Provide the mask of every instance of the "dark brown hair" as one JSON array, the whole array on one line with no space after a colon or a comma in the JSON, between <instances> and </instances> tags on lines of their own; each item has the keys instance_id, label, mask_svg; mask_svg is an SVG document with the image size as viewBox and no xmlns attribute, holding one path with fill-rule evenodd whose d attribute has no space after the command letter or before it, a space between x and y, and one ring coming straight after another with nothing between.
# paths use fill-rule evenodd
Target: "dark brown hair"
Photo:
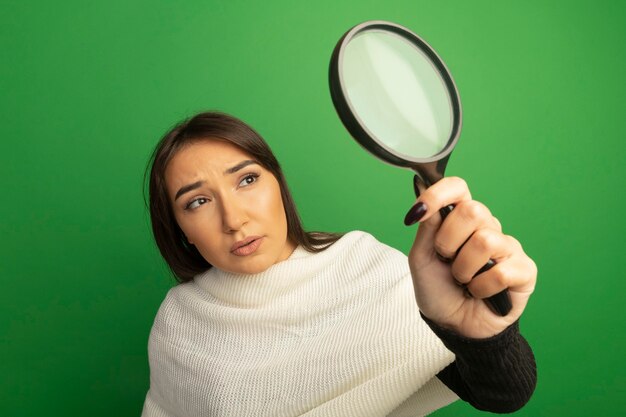
<instances>
[{"instance_id":1,"label":"dark brown hair","mask_svg":"<svg viewBox=\"0 0 626 417\"><path fill-rule=\"evenodd\" d=\"M163 136L152 153L144 175L144 185L149 172L149 181L148 185L150 218L154 237L161 254L176 278L180 283L190 281L194 276L212 267L192 244L188 242L176 221L166 189L165 172L168 164L176 153L186 145L203 139L216 138L230 142L249 154L262 166L274 175L279 184L287 221L288 238L310 252L318 252L324 250L338 240L344 234L320 232L305 232L294 202L279 164L269 146L257 132L244 122L228 114L213 111L200 113L178 124Z\"/></svg>"}]
</instances>

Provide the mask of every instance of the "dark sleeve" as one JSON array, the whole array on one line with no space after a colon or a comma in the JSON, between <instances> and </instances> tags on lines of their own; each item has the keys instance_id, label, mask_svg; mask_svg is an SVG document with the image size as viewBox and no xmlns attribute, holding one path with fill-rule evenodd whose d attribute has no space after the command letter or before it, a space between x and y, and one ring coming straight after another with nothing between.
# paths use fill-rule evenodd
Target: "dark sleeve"
<instances>
[{"instance_id":1,"label":"dark sleeve","mask_svg":"<svg viewBox=\"0 0 626 417\"><path fill-rule=\"evenodd\" d=\"M484 339L473 339L464 337L450 330L441 327L422 315L424 320L449 350L456 354L456 359L436 376L463 400L469 403L477 409L497 413L509 413L518 410L528 402L536 386L536 365L533 353L529 345L519 332L519 321L515 322L502 332L492 337Z\"/></svg>"}]
</instances>

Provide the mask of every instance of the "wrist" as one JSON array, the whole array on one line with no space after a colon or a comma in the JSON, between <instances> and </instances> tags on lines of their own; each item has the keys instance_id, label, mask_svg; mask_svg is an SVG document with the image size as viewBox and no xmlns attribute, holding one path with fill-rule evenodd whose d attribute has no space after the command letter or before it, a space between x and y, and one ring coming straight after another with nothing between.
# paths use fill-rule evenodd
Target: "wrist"
<instances>
[{"instance_id":1,"label":"wrist","mask_svg":"<svg viewBox=\"0 0 626 417\"><path fill-rule=\"evenodd\" d=\"M426 317L420 310L420 315L437 336L443 341L447 348L454 352L461 350L466 351L470 350L479 351L483 351L495 349L499 349L509 344L519 333L519 321L517 320L499 332L489 334L485 336L480 336L466 335L451 327L439 324Z\"/></svg>"}]
</instances>

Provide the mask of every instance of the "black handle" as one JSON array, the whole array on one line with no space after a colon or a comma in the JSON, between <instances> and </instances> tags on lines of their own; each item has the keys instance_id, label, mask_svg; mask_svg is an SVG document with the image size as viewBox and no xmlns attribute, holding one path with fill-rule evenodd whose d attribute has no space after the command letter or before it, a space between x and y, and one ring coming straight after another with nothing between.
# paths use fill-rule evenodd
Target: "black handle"
<instances>
[{"instance_id":1,"label":"black handle","mask_svg":"<svg viewBox=\"0 0 626 417\"><path fill-rule=\"evenodd\" d=\"M505 316L513 309L508 290L506 289L484 300L489 307L496 315ZM449 213L454 209L455 205L449 205L439 210L443 221ZM480 274L492 268L496 263L490 258L489 261L477 272L475 276ZM440 257L444 261L449 263L453 260L441 257Z\"/></svg>"}]
</instances>

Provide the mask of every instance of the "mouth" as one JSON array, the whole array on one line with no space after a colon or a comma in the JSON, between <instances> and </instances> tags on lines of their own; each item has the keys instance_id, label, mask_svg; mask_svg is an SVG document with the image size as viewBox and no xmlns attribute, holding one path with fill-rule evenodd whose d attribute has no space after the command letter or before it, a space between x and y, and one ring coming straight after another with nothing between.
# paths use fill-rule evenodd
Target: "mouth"
<instances>
[{"instance_id":1,"label":"mouth","mask_svg":"<svg viewBox=\"0 0 626 417\"><path fill-rule=\"evenodd\" d=\"M230 252L237 256L244 257L255 253L262 243L264 239L262 236L255 236L243 240L243 241L238 242L234 245L235 249Z\"/></svg>"}]
</instances>

